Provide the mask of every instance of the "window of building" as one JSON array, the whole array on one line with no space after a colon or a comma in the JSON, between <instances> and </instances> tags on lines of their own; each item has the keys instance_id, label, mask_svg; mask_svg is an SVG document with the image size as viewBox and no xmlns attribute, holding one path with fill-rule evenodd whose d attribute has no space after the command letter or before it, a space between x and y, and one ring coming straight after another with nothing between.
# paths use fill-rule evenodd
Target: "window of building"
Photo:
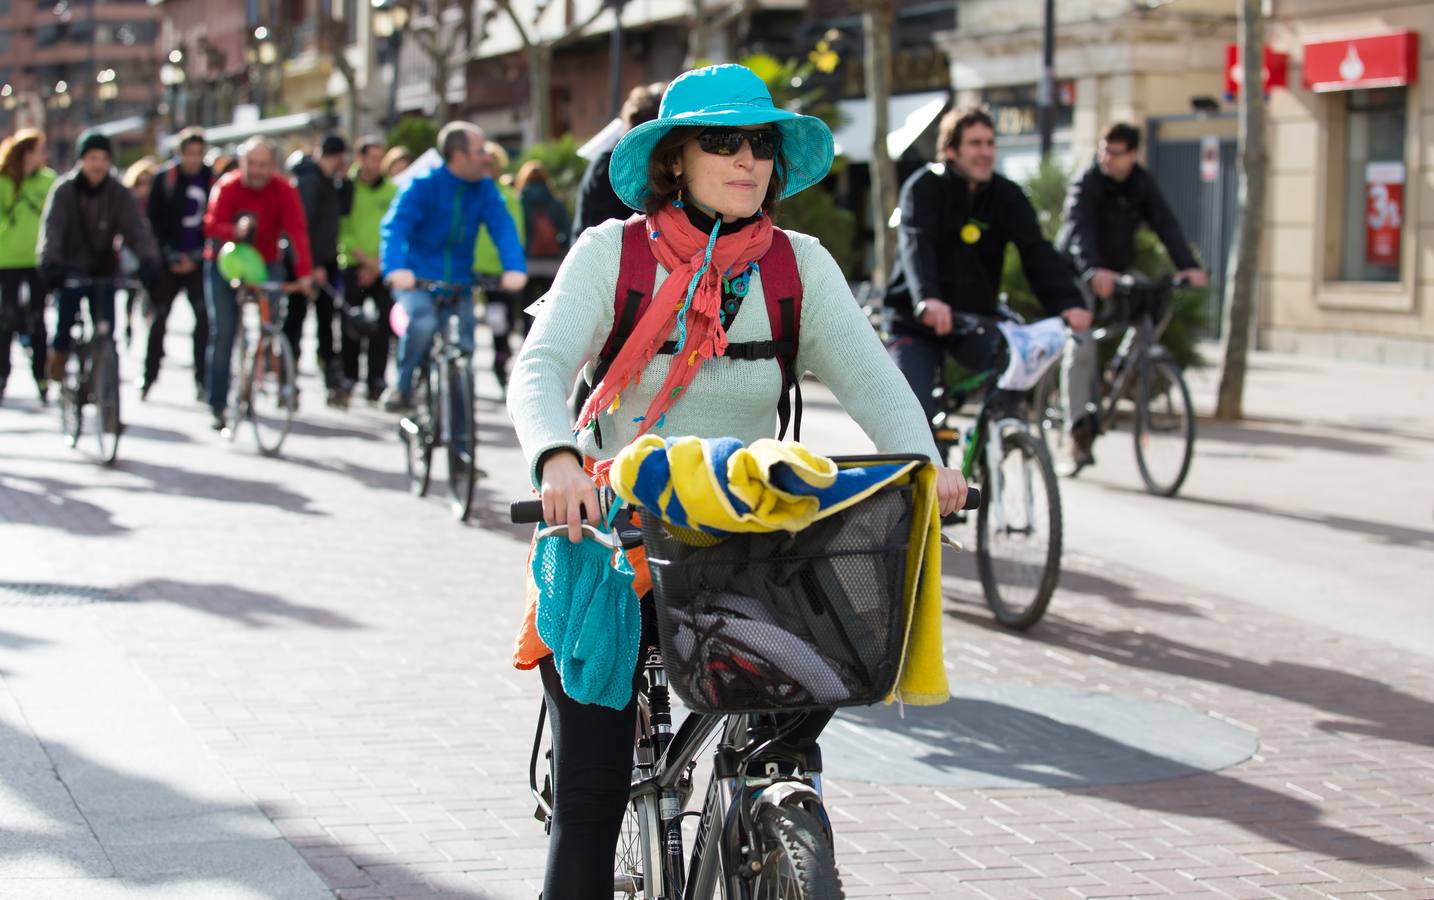
<instances>
[{"instance_id":1,"label":"window of building","mask_svg":"<svg viewBox=\"0 0 1434 900\"><path fill-rule=\"evenodd\" d=\"M1370 282L1399 282L1405 207L1405 149L1407 129L1407 88L1401 87L1346 91L1343 101L1345 106L1344 165L1341 175L1343 203L1338 274L1339 280Z\"/></svg>"}]
</instances>

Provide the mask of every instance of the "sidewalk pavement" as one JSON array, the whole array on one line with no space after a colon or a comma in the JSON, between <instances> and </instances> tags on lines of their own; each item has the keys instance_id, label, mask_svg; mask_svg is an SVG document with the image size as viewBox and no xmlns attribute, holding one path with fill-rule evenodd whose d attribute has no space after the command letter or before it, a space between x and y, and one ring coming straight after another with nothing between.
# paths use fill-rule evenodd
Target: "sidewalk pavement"
<instances>
[{"instance_id":1,"label":"sidewalk pavement","mask_svg":"<svg viewBox=\"0 0 1434 900\"><path fill-rule=\"evenodd\" d=\"M480 385L484 480L477 526L457 527L442 500L408 495L390 419L362 406L343 414L318 407L312 378L283 460L214 437L187 390L188 372L171 371L142 406L128 384L121 463L107 470L58 444L53 409L39 410L13 380L0 421L0 900L148 898L525 898L537 895L546 845L525 786L538 681L506 664L518 613L525 535L502 522L507 501L524 494L524 467L488 376ZM1071 544L1059 594L1042 626L1019 637L992 626L967 556L951 562L945 632L949 670L963 697L941 709L842 713L833 728L873 749L924 744L928 784L853 769L827 771L844 884L850 897L1317 896L1434 897L1434 658L1406 636L1428 594L1431 377L1259 354L1250 383L1251 412L1274 419L1227 430L1202 422L1201 449L1183 500L1161 500L1138 493L1118 434L1097 445L1100 467L1063 484ZM1110 760L1163 761L1137 744L1161 723L1195 715L1258 740L1211 770L1139 784L1113 784ZM859 441L814 388L802 432L819 449L860 451ZM1304 595L1325 583L1369 585L1363 592ZM1103 730L1086 717L1099 708L1127 721ZM987 776L986 787L949 783Z\"/></svg>"}]
</instances>

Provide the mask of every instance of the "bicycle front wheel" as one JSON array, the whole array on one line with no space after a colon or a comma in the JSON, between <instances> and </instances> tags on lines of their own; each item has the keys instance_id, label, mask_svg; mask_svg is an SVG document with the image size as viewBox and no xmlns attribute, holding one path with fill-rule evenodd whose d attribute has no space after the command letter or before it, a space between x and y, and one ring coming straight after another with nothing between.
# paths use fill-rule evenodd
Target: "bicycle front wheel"
<instances>
[{"instance_id":1,"label":"bicycle front wheel","mask_svg":"<svg viewBox=\"0 0 1434 900\"><path fill-rule=\"evenodd\" d=\"M1061 450L1066 428L1065 415L1061 393L1061 365L1052 365L1040 379L1033 391L1032 400L1035 421L1039 429L1039 435L1048 455L1052 458Z\"/></svg>"},{"instance_id":2,"label":"bicycle front wheel","mask_svg":"<svg viewBox=\"0 0 1434 900\"><path fill-rule=\"evenodd\" d=\"M1055 472L1042 444L1025 431L1012 431L1000 437L1003 445L999 469L993 472L984 453L981 464L984 501L977 515L977 562L983 592L999 623L1021 631L1035 624L1045 612L1058 582L1062 544L1062 516Z\"/></svg>"},{"instance_id":3,"label":"bicycle front wheel","mask_svg":"<svg viewBox=\"0 0 1434 900\"><path fill-rule=\"evenodd\" d=\"M250 360L246 393L249 416L260 452L266 456L277 456L290 429L297 403L295 359L287 338L276 328L266 327L261 331Z\"/></svg>"},{"instance_id":4,"label":"bicycle front wheel","mask_svg":"<svg viewBox=\"0 0 1434 900\"><path fill-rule=\"evenodd\" d=\"M460 357L446 361L443 384L445 433L444 438L447 454L448 476L452 513L461 522L466 522L471 513L477 472L476 461L477 449L472 369L468 358Z\"/></svg>"},{"instance_id":5,"label":"bicycle front wheel","mask_svg":"<svg viewBox=\"0 0 1434 900\"><path fill-rule=\"evenodd\" d=\"M116 461L119 440L122 429L120 417L120 389L117 353L113 339L103 338L94 343L91 379L92 393L96 416L95 429L98 441L99 458L106 466Z\"/></svg>"},{"instance_id":6,"label":"bicycle front wheel","mask_svg":"<svg viewBox=\"0 0 1434 900\"><path fill-rule=\"evenodd\" d=\"M1145 359L1138 373L1137 400L1134 434L1137 465L1148 492L1160 496L1173 496L1183 484L1192 461L1196 430L1196 422L1188 390L1179 366L1170 358L1154 357Z\"/></svg>"},{"instance_id":7,"label":"bicycle front wheel","mask_svg":"<svg viewBox=\"0 0 1434 900\"><path fill-rule=\"evenodd\" d=\"M832 850L825 832L813 814L799 807L763 807L756 816L754 842L760 867L752 882L751 900L841 900L843 893Z\"/></svg>"}]
</instances>

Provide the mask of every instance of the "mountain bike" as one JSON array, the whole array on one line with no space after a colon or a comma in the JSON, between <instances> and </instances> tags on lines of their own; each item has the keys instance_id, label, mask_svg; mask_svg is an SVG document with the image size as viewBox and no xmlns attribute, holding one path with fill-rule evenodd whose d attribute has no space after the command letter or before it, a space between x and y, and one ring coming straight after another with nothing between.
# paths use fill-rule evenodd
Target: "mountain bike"
<instances>
[{"instance_id":1,"label":"mountain bike","mask_svg":"<svg viewBox=\"0 0 1434 900\"><path fill-rule=\"evenodd\" d=\"M1137 467L1148 492L1158 496L1173 497L1183 484L1192 462L1197 422L1181 367L1159 340L1173 316L1172 291L1185 283L1178 277L1153 282L1143 277L1124 275L1116 283L1115 291L1097 319L1091 338L1099 342L1122 334L1121 341L1108 363L1097 372L1093 400L1086 412L1095 425L1092 439L1127 422L1134 438ZM1049 444L1062 438L1066 427L1060 391L1059 368L1049 371L1035 391L1036 407L1043 439Z\"/></svg>"},{"instance_id":2,"label":"mountain bike","mask_svg":"<svg viewBox=\"0 0 1434 900\"><path fill-rule=\"evenodd\" d=\"M821 755L808 714L828 716L835 707L878 703L894 684L901 648L888 637L905 633L904 607L897 597L905 583L911 488L887 487L846 511L800 532L719 537L674 526L643 510L639 526L605 533L584 525L587 535L616 551L643 545L653 580L651 615L638 655L640 669L631 789L614 862L613 892L647 900L839 900L843 895L833 851L832 825L823 804ZM551 828L555 768L549 748L544 783L539 782L547 704L540 708L530 763L529 786L537 804L535 817ZM815 615L781 623L791 631L761 629L768 635L763 647L754 621L741 615L766 602L779 607L785 599ZM733 572L769 572L779 596L733 598ZM695 790L698 758L714 738L712 770L700 812L686 809ZM514 502L510 518L521 524L541 520L541 500ZM670 697L674 691L691 712L674 732ZM912 457L878 456L836 460L840 463L910 462ZM685 850L683 819L697 820L689 857ZM966 508L981 506L980 491L969 490ZM605 511L615 500L609 489L601 497ZM563 533L564 525L537 533ZM632 521L624 509L617 521Z\"/></svg>"},{"instance_id":3,"label":"mountain bike","mask_svg":"<svg viewBox=\"0 0 1434 900\"><path fill-rule=\"evenodd\" d=\"M113 464L117 458L119 440L123 430L120 414L120 383L117 352L111 323L90 321L91 328L86 328L82 317L77 323L79 334L67 359L60 388L61 429L71 447L77 447L84 429L84 408L92 403L94 410L92 428L97 438L99 458L106 465ZM136 280L122 277L65 278L63 288L95 291L127 290L132 296L144 290L142 284Z\"/></svg>"},{"instance_id":4,"label":"mountain bike","mask_svg":"<svg viewBox=\"0 0 1434 900\"><path fill-rule=\"evenodd\" d=\"M235 281L232 285L239 308L239 319L232 352L230 391L227 399L225 436L234 441L240 422L248 421L252 427L258 449L264 456L277 457L291 427L298 403L295 353L282 329L288 294L300 289L296 283L273 281L251 283ZM245 316L245 309L252 306L255 310L254 317Z\"/></svg>"},{"instance_id":5,"label":"mountain bike","mask_svg":"<svg viewBox=\"0 0 1434 900\"><path fill-rule=\"evenodd\" d=\"M967 479L979 484L987 497L976 516L976 561L983 594L998 622L1015 630L1027 630L1043 617L1059 581L1063 538L1063 518L1057 479L1047 448L1031 432L1026 393L999 389L1000 370L973 373L950 384L939 383L934 395L938 406L931 424L939 452L951 467L958 465ZM996 327L994 320L953 311L953 334L979 334ZM956 420L960 410L974 396L981 400L974 422L964 430Z\"/></svg>"},{"instance_id":6,"label":"mountain bike","mask_svg":"<svg viewBox=\"0 0 1434 900\"><path fill-rule=\"evenodd\" d=\"M426 495L430 484L433 456L440 447L446 452L451 511L460 522L466 522L471 515L478 472L474 384L471 353L463 349L459 337L458 303L471 303L474 289L495 290L498 282L496 278L479 278L471 285L429 280L418 281L416 287L432 295L435 315L446 324L435 332L433 343L413 382L412 411L399 420L399 435L403 444L411 493L421 497Z\"/></svg>"}]
</instances>

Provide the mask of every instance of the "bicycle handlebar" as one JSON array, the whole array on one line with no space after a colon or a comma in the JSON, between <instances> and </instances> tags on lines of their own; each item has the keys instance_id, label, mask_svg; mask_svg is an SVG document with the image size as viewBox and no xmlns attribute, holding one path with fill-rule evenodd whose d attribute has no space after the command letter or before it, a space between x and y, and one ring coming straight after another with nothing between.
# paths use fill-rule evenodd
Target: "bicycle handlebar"
<instances>
[{"instance_id":1,"label":"bicycle handlebar","mask_svg":"<svg viewBox=\"0 0 1434 900\"><path fill-rule=\"evenodd\" d=\"M516 524L536 524L543 521L543 505L540 499L513 501L510 506L510 520ZM969 487L963 509L967 511L979 509L982 502L982 495L979 488ZM942 519L943 525L955 524L957 515L953 514Z\"/></svg>"}]
</instances>

